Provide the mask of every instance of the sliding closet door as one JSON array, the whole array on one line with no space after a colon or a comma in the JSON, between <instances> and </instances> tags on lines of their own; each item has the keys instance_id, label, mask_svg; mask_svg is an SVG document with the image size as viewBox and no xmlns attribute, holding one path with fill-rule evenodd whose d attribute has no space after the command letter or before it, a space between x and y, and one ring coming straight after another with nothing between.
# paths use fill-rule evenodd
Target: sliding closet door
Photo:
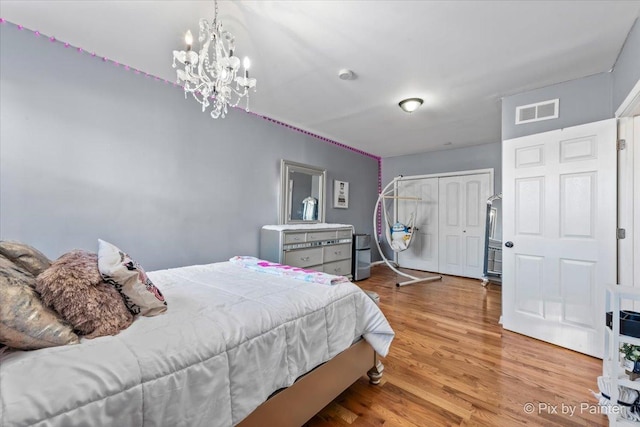
<instances>
[{"instance_id":1,"label":"sliding closet door","mask_svg":"<svg viewBox=\"0 0 640 427\"><path fill-rule=\"evenodd\" d=\"M439 179L439 273L477 278L481 278L483 271L483 254L485 235L486 209L486 200L491 194L491 181L489 172L481 174L444 177Z\"/></svg>"},{"instance_id":2,"label":"sliding closet door","mask_svg":"<svg viewBox=\"0 0 640 427\"><path fill-rule=\"evenodd\" d=\"M397 203L398 211L398 220L407 222L414 211L416 216L414 234L409 248L397 254L397 262L401 267L434 272L438 271L438 178L425 178L412 180L398 181L397 195L401 197L416 198L421 200L398 199Z\"/></svg>"}]
</instances>

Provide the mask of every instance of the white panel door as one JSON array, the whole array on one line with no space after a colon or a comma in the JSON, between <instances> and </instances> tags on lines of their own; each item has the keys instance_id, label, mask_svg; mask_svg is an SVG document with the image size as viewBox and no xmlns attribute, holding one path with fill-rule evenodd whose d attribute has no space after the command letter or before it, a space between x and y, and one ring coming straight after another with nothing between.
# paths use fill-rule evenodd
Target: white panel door
<instances>
[{"instance_id":1,"label":"white panel door","mask_svg":"<svg viewBox=\"0 0 640 427\"><path fill-rule=\"evenodd\" d=\"M438 178L424 178L412 180L403 180L398 182L397 191L398 196L416 197L420 199L417 203L415 201L399 199L397 203L398 220L407 222L412 212L416 211L416 218L414 234L410 245L408 249L397 254L397 262L402 267L433 272L438 272Z\"/></svg>"},{"instance_id":2,"label":"white panel door","mask_svg":"<svg viewBox=\"0 0 640 427\"><path fill-rule=\"evenodd\" d=\"M491 193L491 181L489 173L446 177L439 178L439 273L477 278L481 278L483 273L484 246L486 217L486 202Z\"/></svg>"},{"instance_id":3,"label":"white panel door","mask_svg":"<svg viewBox=\"0 0 640 427\"><path fill-rule=\"evenodd\" d=\"M439 184L440 201L439 206L439 267L438 271L445 274L462 275L463 269L461 233L462 235L461 219L462 183L460 177L454 177L441 178Z\"/></svg>"},{"instance_id":4,"label":"white panel door","mask_svg":"<svg viewBox=\"0 0 640 427\"><path fill-rule=\"evenodd\" d=\"M604 302L605 286L616 283L616 121L612 119L599 122L508 140L503 142L503 261L502 291L504 328L597 357L602 357L603 349Z\"/></svg>"}]
</instances>

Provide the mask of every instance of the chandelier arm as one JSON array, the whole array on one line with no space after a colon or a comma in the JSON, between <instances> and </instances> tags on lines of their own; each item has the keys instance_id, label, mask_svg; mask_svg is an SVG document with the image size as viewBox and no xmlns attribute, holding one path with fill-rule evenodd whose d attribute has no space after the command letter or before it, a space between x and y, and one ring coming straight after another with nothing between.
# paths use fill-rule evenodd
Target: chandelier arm
<instances>
[{"instance_id":1,"label":"chandelier arm","mask_svg":"<svg viewBox=\"0 0 640 427\"><path fill-rule=\"evenodd\" d=\"M218 5L217 0L214 0L214 20L213 18L214 29L217 25L218 7Z\"/></svg>"},{"instance_id":2,"label":"chandelier arm","mask_svg":"<svg viewBox=\"0 0 640 427\"><path fill-rule=\"evenodd\" d=\"M203 45L198 56L202 59L198 63L198 77L202 80L209 82L208 77L204 71L204 68L208 62L208 51L211 41L210 36Z\"/></svg>"}]
</instances>

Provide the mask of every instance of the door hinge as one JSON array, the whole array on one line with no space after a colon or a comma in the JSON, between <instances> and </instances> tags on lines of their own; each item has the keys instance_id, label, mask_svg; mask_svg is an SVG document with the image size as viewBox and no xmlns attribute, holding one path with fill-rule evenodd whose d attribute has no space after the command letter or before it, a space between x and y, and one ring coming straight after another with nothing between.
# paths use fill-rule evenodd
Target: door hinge
<instances>
[{"instance_id":1,"label":"door hinge","mask_svg":"<svg viewBox=\"0 0 640 427\"><path fill-rule=\"evenodd\" d=\"M626 237L626 230L623 228L617 228L617 239L625 239Z\"/></svg>"},{"instance_id":2,"label":"door hinge","mask_svg":"<svg viewBox=\"0 0 640 427\"><path fill-rule=\"evenodd\" d=\"M622 150L626 149L626 141L625 139L621 139L617 141L617 150L621 151Z\"/></svg>"}]
</instances>

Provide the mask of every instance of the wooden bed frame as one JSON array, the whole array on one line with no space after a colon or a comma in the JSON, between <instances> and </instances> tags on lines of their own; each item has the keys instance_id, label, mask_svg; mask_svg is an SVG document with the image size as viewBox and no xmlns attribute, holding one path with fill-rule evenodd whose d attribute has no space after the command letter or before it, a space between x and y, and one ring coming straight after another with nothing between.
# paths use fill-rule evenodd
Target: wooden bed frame
<instances>
[{"instance_id":1,"label":"wooden bed frame","mask_svg":"<svg viewBox=\"0 0 640 427\"><path fill-rule=\"evenodd\" d=\"M267 426L290 427L300 427L367 372L371 384L379 384L381 379L384 368L373 349L363 338L329 361L300 378L291 386L277 393L257 408L237 426L242 427L260 427Z\"/></svg>"}]
</instances>

